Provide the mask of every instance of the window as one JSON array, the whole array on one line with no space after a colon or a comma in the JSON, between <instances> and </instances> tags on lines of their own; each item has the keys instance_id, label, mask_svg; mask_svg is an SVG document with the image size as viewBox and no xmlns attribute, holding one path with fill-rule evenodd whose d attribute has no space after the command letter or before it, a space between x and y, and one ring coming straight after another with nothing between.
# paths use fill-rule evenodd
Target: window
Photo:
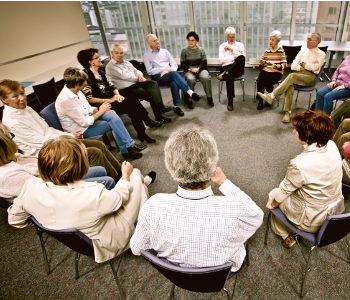
<instances>
[{"instance_id":1,"label":"window","mask_svg":"<svg viewBox=\"0 0 350 300\"><path fill-rule=\"evenodd\" d=\"M337 8L335 7L329 7L328 11L328 15L336 15L336 12Z\"/></svg>"}]
</instances>

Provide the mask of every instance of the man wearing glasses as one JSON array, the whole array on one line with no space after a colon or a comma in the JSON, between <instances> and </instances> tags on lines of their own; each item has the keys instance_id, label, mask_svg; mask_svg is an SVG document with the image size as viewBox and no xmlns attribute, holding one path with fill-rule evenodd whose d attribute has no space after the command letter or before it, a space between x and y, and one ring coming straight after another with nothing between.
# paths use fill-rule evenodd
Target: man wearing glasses
<instances>
[{"instance_id":1,"label":"man wearing glasses","mask_svg":"<svg viewBox=\"0 0 350 300\"><path fill-rule=\"evenodd\" d=\"M312 86L315 84L316 78L320 70L324 63L326 54L322 51L318 49L318 45L321 41L321 35L315 32L310 34L307 40L307 49L303 49L298 53L291 66L291 69L295 72L288 75L284 81L271 93L263 94L259 92L260 97L270 104L274 101L275 97L277 98L284 93L285 95L285 101L284 108L285 114L282 120L285 123L289 123L291 119L291 109L295 87L295 85L306 86Z\"/></svg>"}]
</instances>

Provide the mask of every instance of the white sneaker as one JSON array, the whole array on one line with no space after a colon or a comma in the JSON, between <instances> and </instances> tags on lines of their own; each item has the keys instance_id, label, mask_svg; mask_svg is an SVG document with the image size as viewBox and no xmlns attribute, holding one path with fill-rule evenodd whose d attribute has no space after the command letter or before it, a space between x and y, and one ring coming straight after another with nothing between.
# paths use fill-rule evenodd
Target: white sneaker
<instances>
[{"instance_id":1,"label":"white sneaker","mask_svg":"<svg viewBox=\"0 0 350 300\"><path fill-rule=\"evenodd\" d=\"M282 122L287 123L289 123L291 120L291 112L287 111L286 113L285 111L285 114L282 120Z\"/></svg>"},{"instance_id":2,"label":"white sneaker","mask_svg":"<svg viewBox=\"0 0 350 300\"><path fill-rule=\"evenodd\" d=\"M273 103L274 99L275 98L272 98L270 93L263 94L260 92L258 92L258 94L260 97L271 105Z\"/></svg>"}]
</instances>

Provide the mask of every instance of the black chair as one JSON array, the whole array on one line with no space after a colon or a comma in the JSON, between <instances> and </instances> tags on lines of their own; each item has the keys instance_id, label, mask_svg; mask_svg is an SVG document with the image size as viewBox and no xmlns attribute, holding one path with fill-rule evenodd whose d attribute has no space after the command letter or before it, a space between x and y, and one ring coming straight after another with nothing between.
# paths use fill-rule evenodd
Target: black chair
<instances>
[{"instance_id":1,"label":"black chair","mask_svg":"<svg viewBox=\"0 0 350 300\"><path fill-rule=\"evenodd\" d=\"M289 221L280 209L278 208L269 211L267 222L267 225L264 244L267 245L267 241L270 223L271 213L275 215L279 220L295 233L311 242L313 244L309 249L310 254L307 260L302 252L301 252L306 264L303 282L301 287L300 298L304 298L304 290L307 277L309 270L310 272L309 266L311 258L312 251L316 248L323 247L332 244L345 237L345 242L348 249L349 257L350 255L350 251L346 237L346 236L350 231L350 213L346 214L338 215L328 216L323 225L318 233L311 233L303 231L297 228L292 224ZM301 249L299 242L296 236L296 240L299 247Z\"/></svg>"},{"instance_id":2,"label":"black chair","mask_svg":"<svg viewBox=\"0 0 350 300\"><path fill-rule=\"evenodd\" d=\"M7 211L7 209L13 204L9 202L4 198L0 197L0 207Z\"/></svg>"},{"instance_id":3,"label":"black chair","mask_svg":"<svg viewBox=\"0 0 350 300\"><path fill-rule=\"evenodd\" d=\"M253 93L254 97L253 103L257 102L256 101L255 94L256 96L257 83L258 77L255 78L254 95ZM282 81L282 77L281 79L277 81L274 85L277 85L275 84L279 85ZM278 107L279 105L279 103L280 97L277 98L278 102Z\"/></svg>"},{"instance_id":4,"label":"black chair","mask_svg":"<svg viewBox=\"0 0 350 300\"><path fill-rule=\"evenodd\" d=\"M282 46L285 52L288 65L289 64L291 64L301 49L302 46L288 46L284 45Z\"/></svg>"},{"instance_id":5,"label":"black chair","mask_svg":"<svg viewBox=\"0 0 350 300\"><path fill-rule=\"evenodd\" d=\"M38 100L42 107L43 108L56 101L57 96L56 91L56 87L54 78L53 78L43 84L33 85L33 89Z\"/></svg>"},{"instance_id":6,"label":"black chair","mask_svg":"<svg viewBox=\"0 0 350 300\"><path fill-rule=\"evenodd\" d=\"M245 97L244 80L244 74L242 75L234 78L234 82L236 81L240 81L243 93L243 101L245 101ZM226 82L227 85L227 81L225 80L220 81L219 79L218 83L219 81L219 102L222 103L220 100L220 95L223 94L222 91L224 82Z\"/></svg>"},{"instance_id":7,"label":"black chair","mask_svg":"<svg viewBox=\"0 0 350 300\"><path fill-rule=\"evenodd\" d=\"M55 106L55 101L47 106L42 110L41 110L40 114L48 124L49 126L61 131L64 131L59 120ZM106 144L110 151L115 150L115 148L111 146L110 142L106 134L102 134L104 135L99 135L92 137L86 139L93 140L99 140L102 136L105 144Z\"/></svg>"},{"instance_id":8,"label":"black chair","mask_svg":"<svg viewBox=\"0 0 350 300\"><path fill-rule=\"evenodd\" d=\"M326 56L327 54L327 52L328 46L320 46L322 47L318 47L321 51L325 52ZM331 80L327 74L323 71L322 74L326 77L328 81L332 81ZM323 82L323 80L321 76L320 80Z\"/></svg>"},{"instance_id":9,"label":"black chair","mask_svg":"<svg viewBox=\"0 0 350 300\"><path fill-rule=\"evenodd\" d=\"M80 258L80 253L87 256L94 257L94 250L92 240L84 234L77 229L57 230L48 229L38 222L32 215L31 219L36 228L39 238L43 254L44 261L47 274L51 273L48 261L45 247L45 243L43 237L43 232L51 236L69 248L75 251L75 279L78 279L79 277L78 263ZM116 271L114 267L113 259L108 261L112 270L120 295L120 297L124 300L126 299L121 285L117 275L123 256L121 253L119 260Z\"/></svg>"}]
</instances>

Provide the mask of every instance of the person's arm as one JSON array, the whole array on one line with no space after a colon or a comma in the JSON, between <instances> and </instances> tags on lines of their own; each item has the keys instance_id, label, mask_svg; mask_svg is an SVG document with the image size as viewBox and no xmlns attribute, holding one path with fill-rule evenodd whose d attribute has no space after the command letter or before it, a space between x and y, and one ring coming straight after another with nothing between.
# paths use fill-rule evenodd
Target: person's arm
<instances>
[{"instance_id":1,"label":"person's arm","mask_svg":"<svg viewBox=\"0 0 350 300\"><path fill-rule=\"evenodd\" d=\"M281 69L279 70L285 70L285 69L287 66L287 62L286 58L285 51L282 49L280 53L280 61Z\"/></svg>"},{"instance_id":2,"label":"person's arm","mask_svg":"<svg viewBox=\"0 0 350 300\"><path fill-rule=\"evenodd\" d=\"M293 61L291 65L291 69L294 71L300 71L301 69L300 63L301 61L301 53L304 51L302 50L300 51L299 51L297 55Z\"/></svg>"},{"instance_id":3,"label":"person's arm","mask_svg":"<svg viewBox=\"0 0 350 300\"><path fill-rule=\"evenodd\" d=\"M180 62L181 66L184 71L184 72L188 72L189 70L189 66L186 62L186 52L184 47L181 52L180 58Z\"/></svg>"},{"instance_id":4,"label":"person's arm","mask_svg":"<svg viewBox=\"0 0 350 300\"><path fill-rule=\"evenodd\" d=\"M149 199L141 209L138 218L136 229L130 241L130 248L133 254L136 255L141 255L141 250L147 250L152 248L150 237L151 232L149 223L148 218L149 213L147 209L148 207L147 202L151 200Z\"/></svg>"},{"instance_id":5,"label":"person's arm","mask_svg":"<svg viewBox=\"0 0 350 300\"><path fill-rule=\"evenodd\" d=\"M177 71L178 67L178 66L170 53L166 50L164 51L168 52L166 54L169 60L169 63L170 67L173 71Z\"/></svg>"},{"instance_id":6,"label":"person's arm","mask_svg":"<svg viewBox=\"0 0 350 300\"><path fill-rule=\"evenodd\" d=\"M222 65L226 63L227 62L231 61L233 59L230 57L225 57L225 53L226 51L225 49L226 43L224 43L220 45L219 50L219 60Z\"/></svg>"},{"instance_id":7,"label":"person's arm","mask_svg":"<svg viewBox=\"0 0 350 300\"><path fill-rule=\"evenodd\" d=\"M6 194L12 197L17 197L19 196L24 185L27 181L28 180L32 178L35 178L35 176L23 170L15 170L9 175L3 178L2 183L3 188L6 192Z\"/></svg>"},{"instance_id":8,"label":"person's arm","mask_svg":"<svg viewBox=\"0 0 350 300\"><path fill-rule=\"evenodd\" d=\"M198 65L199 71L200 72L202 70L207 68L207 61L206 54L204 50L205 49L201 49L201 56L202 60L199 66Z\"/></svg>"},{"instance_id":9,"label":"person's arm","mask_svg":"<svg viewBox=\"0 0 350 300\"><path fill-rule=\"evenodd\" d=\"M154 75L162 73L164 70L165 72L165 68L161 67L157 67L159 68L153 66L152 60L150 56L151 56L151 53L147 51L144 55L143 58L143 59L147 73L151 76L152 75Z\"/></svg>"},{"instance_id":10,"label":"person's arm","mask_svg":"<svg viewBox=\"0 0 350 300\"><path fill-rule=\"evenodd\" d=\"M305 64L305 69L309 71L315 72L320 70L323 65L325 61L325 58L326 54L322 51L321 50L315 62L309 62Z\"/></svg>"}]
</instances>

